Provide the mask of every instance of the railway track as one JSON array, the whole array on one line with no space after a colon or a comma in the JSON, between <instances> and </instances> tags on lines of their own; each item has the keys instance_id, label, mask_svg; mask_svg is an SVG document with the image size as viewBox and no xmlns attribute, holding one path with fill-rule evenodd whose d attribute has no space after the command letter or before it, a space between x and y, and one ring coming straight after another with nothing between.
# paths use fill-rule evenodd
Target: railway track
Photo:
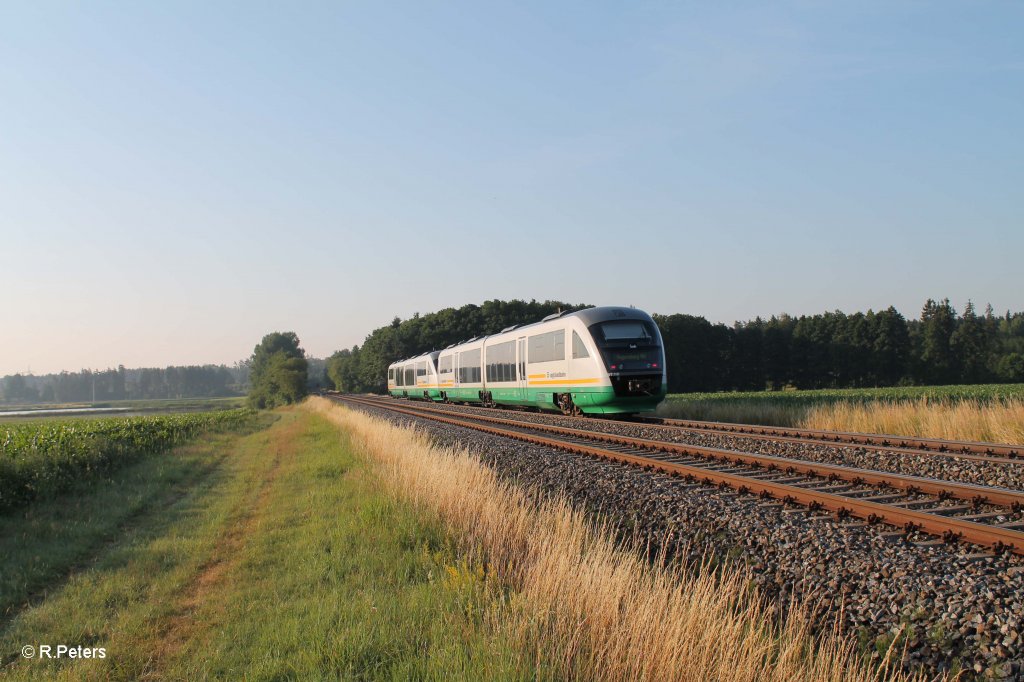
<instances>
[{"instance_id":1,"label":"railway track","mask_svg":"<svg viewBox=\"0 0 1024 682\"><path fill-rule=\"evenodd\" d=\"M950 542L962 541L1000 551L1024 554L1024 492L773 456L638 438L476 414L458 413L424 404L399 403L391 399L331 395L334 400L381 409L609 460L628 463L682 478L695 485L717 485L760 496L768 504L799 504L814 512L830 511L840 519L856 517L870 523L886 523L910 533L920 531Z\"/></svg>"},{"instance_id":2,"label":"railway track","mask_svg":"<svg viewBox=\"0 0 1024 682\"><path fill-rule=\"evenodd\" d=\"M681 431L712 436L735 436L757 441L801 445L825 445L839 447L856 447L861 450L895 455L909 455L959 459L992 464L1021 464L1024 459L1013 456L1005 456L966 451L960 446L975 445L964 441L933 441L937 443L945 443L951 447L944 449L921 449L909 447L903 444L897 445L877 443L866 443L827 437L819 439L789 435L772 435L755 431L776 431L789 434L800 430L778 429L774 427L666 419L640 416L628 419L605 417L594 419L583 417L575 417L598 424L611 424L627 426L641 426L648 429L662 430L668 434ZM1020 446L979 443L978 446L986 446L993 452L1013 452L1021 450ZM898 440L896 436L864 434L851 434L860 436L871 437L881 441ZM726 428L705 428L704 424L717 424ZM504 410L512 414L519 414L519 410ZM569 417L555 413L545 413L551 416ZM470 406L476 409L487 410L482 407ZM842 433L822 431L823 434Z\"/></svg>"},{"instance_id":3,"label":"railway track","mask_svg":"<svg viewBox=\"0 0 1024 682\"><path fill-rule=\"evenodd\" d=\"M802 442L812 442L882 448L889 451L911 450L917 453L924 452L971 457L988 461L1024 458L1024 446L1008 444L947 440L899 436L895 435L801 429L754 425L649 417L636 417L632 422L713 433L738 435L749 437Z\"/></svg>"}]
</instances>

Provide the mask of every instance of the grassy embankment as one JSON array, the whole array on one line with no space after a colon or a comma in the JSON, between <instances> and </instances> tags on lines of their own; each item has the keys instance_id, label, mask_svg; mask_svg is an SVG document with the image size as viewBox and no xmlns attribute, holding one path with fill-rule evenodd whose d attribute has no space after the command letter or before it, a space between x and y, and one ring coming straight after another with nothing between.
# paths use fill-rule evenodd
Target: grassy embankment
<instances>
[{"instance_id":1,"label":"grassy embankment","mask_svg":"<svg viewBox=\"0 0 1024 682\"><path fill-rule=\"evenodd\" d=\"M0 653L3 676L10 679L197 679L205 676L280 679L447 677L452 672L473 679L515 677L514 670L532 669L532 663L478 626L490 589L483 577L460 559L440 527L382 491L373 473L331 424L307 412L290 411L269 429L249 435L218 434L120 469L104 486L70 491L56 500L38 500L15 516L0 517L0 575L4 576L0 601ZM106 648L106 659L47 661L21 658L21 646L47 643Z\"/></svg>"},{"instance_id":2,"label":"grassy embankment","mask_svg":"<svg viewBox=\"0 0 1024 682\"><path fill-rule=\"evenodd\" d=\"M938 438L1024 444L1024 384L1006 385L916 387L807 391L673 394L658 410L659 415L676 418L889 434Z\"/></svg>"},{"instance_id":3,"label":"grassy embankment","mask_svg":"<svg viewBox=\"0 0 1024 682\"><path fill-rule=\"evenodd\" d=\"M0 519L0 575L4 575L0 624L0 666L9 679L194 679L208 676L245 678L534 679L655 679L866 680L871 678L834 639L814 645L802 620L775 623L745 590L743 577L686 576L654 569L622 550L559 500L536 504L522 491L499 483L492 472L467 454L431 449L424 437L314 399L312 409L286 410L271 428L252 434L210 434L190 445L122 467L103 485L70 490ZM105 659L46 661L20 657L24 645L61 644L106 648Z\"/></svg>"},{"instance_id":4,"label":"grassy embankment","mask_svg":"<svg viewBox=\"0 0 1024 682\"><path fill-rule=\"evenodd\" d=\"M499 481L493 471L465 452L432 448L425 436L338 407L321 398L311 405L352 435L354 443L376 463L384 486L422 512L438 516L483 579L507 597L491 605L482 624L529 654L527 659L546 662L557 678L618 680L649 679L684 680L868 680L876 677L860 664L844 640L832 633L814 640L798 608L782 623L768 615L763 603L747 590L744 574L718 575L654 567L639 559L639 552L619 549L608 535L559 498L538 502L525 491ZM905 679L892 672L889 679Z\"/></svg>"}]
</instances>

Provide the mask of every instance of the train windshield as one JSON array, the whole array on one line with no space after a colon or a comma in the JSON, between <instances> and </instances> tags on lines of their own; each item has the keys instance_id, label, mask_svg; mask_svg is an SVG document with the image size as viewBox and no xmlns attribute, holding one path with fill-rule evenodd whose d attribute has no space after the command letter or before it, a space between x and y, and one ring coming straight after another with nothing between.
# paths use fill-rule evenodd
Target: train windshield
<instances>
[{"instance_id":1,"label":"train windshield","mask_svg":"<svg viewBox=\"0 0 1024 682\"><path fill-rule=\"evenodd\" d=\"M646 323L637 319L629 321L615 321L602 323L598 325L601 340L608 342L625 341L637 341L647 343L655 343Z\"/></svg>"},{"instance_id":2,"label":"train windshield","mask_svg":"<svg viewBox=\"0 0 1024 682\"><path fill-rule=\"evenodd\" d=\"M591 327L591 332L599 347L607 368L610 372L648 370L661 371L662 354L657 335L650 322L642 320L617 320L597 324Z\"/></svg>"}]
</instances>

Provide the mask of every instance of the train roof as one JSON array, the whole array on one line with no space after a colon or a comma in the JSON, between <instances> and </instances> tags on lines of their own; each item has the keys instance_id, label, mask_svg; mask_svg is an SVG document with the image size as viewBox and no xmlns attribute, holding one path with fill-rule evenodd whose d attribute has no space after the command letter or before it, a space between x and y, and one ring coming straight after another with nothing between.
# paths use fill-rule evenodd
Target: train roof
<instances>
[{"instance_id":1,"label":"train roof","mask_svg":"<svg viewBox=\"0 0 1024 682\"><path fill-rule=\"evenodd\" d=\"M533 327L559 319L574 317L578 318L587 327L601 322L624 319L651 320L651 315L637 308L613 306L599 306L571 312L564 312L551 314L536 322L523 325L515 325L506 328L496 334L479 336L452 344L441 350L435 350L415 356L392 362L388 366L400 365L422 359L429 359L433 361L441 354L458 348L469 343L484 341L492 336L497 336L514 330L518 334Z\"/></svg>"},{"instance_id":2,"label":"train roof","mask_svg":"<svg viewBox=\"0 0 1024 682\"><path fill-rule=\"evenodd\" d=\"M598 306L571 312L554 313L545 317L540 321L506 329L498 333L504 333L509 330L513 329L518 333L535 326L556 320L566 319L572 317L578 318L588 327L597 323L620 319L628 319L651 320L650 315L643 311L635 308L612 306Z\"/></svg>"},{"instance_id":3,"label":"train roof","mask_svg":"<svg viewBox=\"0 0 1024 682\"><path fill-rule=\"evenodd\" d=\"M438 350L432 350L432 351L403 359L394 361L388 365L390 366L394 365L403 364L409 362L427 359L435 359L442 352Z\"/></svg>"},{"instance_id":4,"label":"train roof","mask_svg":"<svg viewBox=\"0 0 1024 682\"><path fill-rule=\"evenodd\" d=\"M600 322L609 321L619 319L629 319L650 320L651 316L647 313L639 309L627 307L607 306L601 306L581 310L565 314L559 317L579 317L587 327Z\"/></svg>"},{"instance_id":5,"label":"train roof","mask_svg":"<svg viewBox=\"0 0 1024 682\"><path fill-rule=\"evenodd\" d=\"M576 317L587 327L601 322L624 319L651 320L651 316L647 313L636 308L612 306L599 306L576 311L551 314L536 322L523 325L513 325L496 334L480 336L448 346L442 352L456 349L464 345L506 333L513 330L518 334L536 326L559 319Z\"/></svg>"}]
</instances>

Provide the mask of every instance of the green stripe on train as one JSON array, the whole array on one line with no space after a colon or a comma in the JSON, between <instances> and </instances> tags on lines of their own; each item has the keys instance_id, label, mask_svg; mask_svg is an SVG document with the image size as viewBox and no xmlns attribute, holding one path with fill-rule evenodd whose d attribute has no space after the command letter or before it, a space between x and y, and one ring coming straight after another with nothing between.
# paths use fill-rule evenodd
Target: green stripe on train
<instances>
[{"instance_id":1,"label":"green stripe on train","mask_svg":"<svg viewBox=\"0 0 1024 682\"><path fill-rule=\"evenodd\" d=\"M389 394L396 397L406 397L424 399L424 392L431 399L437 401L441 400L440 390L439 389L405 388L400 387L389 389Z\"/></svg>"},{"instance_id":2,"label":"green stripe on train","mask_svg":"<svg viewBox=\"0 0 1024 682\"><path fill-rule=\"evenodd\" d=\"M492 400L499 404L506 405L529 406L551 411L560 411L554 401L554 394L571 393L574 403L584 412L590 414L609 414L653 411L665 396L665 389L656 395L639 397L616 397L612 386L593 387L545 386L542 388L490 387ZM450 388L442 389L450 400L457 402L480 403L479 388ZM422 397L422 391L408 390L408 397ZM391 395L402 397L404 388L390 390ZM440 395L433 395L435 391L430 391L432 399L440 399Z\"/></svg>"}]
</instances>

